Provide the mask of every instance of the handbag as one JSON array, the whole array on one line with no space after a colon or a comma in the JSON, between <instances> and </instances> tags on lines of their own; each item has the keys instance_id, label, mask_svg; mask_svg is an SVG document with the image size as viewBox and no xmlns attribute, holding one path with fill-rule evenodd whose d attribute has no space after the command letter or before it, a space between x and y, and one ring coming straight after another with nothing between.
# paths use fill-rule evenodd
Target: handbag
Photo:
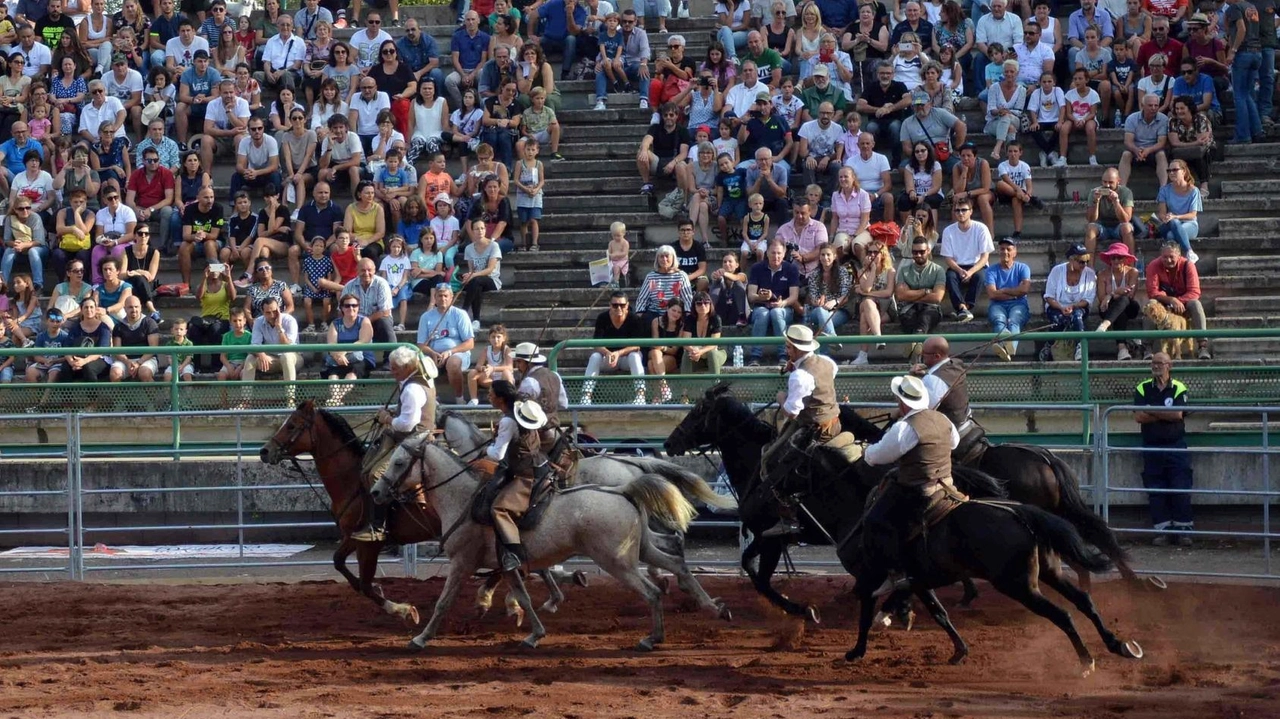
<instances>
[{"instance_id":1,"label":"handbag","mask_svg":"<svg viewBox=\"0 0 1280 719\"><path fill-rule=\"evenodd\" d=\"M917 122L926 136L927 140L934 150L935 159L941 162L945 162L950 158L951 150L949 140L938 142L933 141L930 134L921 121L916 117Z\"/></svg>"}]
</instances>

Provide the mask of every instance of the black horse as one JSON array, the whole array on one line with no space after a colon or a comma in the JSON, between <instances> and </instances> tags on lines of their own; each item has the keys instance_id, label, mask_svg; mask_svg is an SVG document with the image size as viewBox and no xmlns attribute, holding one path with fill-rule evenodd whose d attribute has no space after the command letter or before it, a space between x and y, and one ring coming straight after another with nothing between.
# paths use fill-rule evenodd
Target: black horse
<instances>
[{"instance_id":1,"label":"black horse","mask_svg":"<svg viewBox=\"0 0 1280 719\"><path fill-rule=\"evenodd\" d=\"M669 454L678 455L710 444L720 452L728 476L739 500L739 514L742 524L753 536L742 554L741 565L757 591L788 614L818 620L817 608L792 601L774 589L770 581L790 540L822 545L847 539L859 521L867 493L879 482L885 472L861 462L850 464L823 451L816 452L810 460L796 462L799 477L787 482L787 490L803 495L803 509L799 517L803 533L797 538L761 537L761 533L778 521L777 503L769 490L758 491L760 461L763 449L777 436L773 427L754 415L749 408L730 394L727 382L709 389L663 445ZM977 470L958 468L952 474L956 487L972 497L1002 497L1006 495L999 481ZM881 431L859 416L846 426L861 432Z\"/></svg>"},{"instance_id":2,"label":"black horse","mask_svg":"<svg viewBox=\"0 0 1280 719\"><path fill-rule=\"evenodd\" d=\"M1085 677L1094 670L1094 660L1068 613L1039 592L1039 582L1052 587L1092 621L1109 652L1126 658L1139 659L1144 655L1138 642L1120 640L1105 626L1088 592L1064 580L1058 557L1094 572L1106 571L1111 565L1107 558L1087 547L1073 526L1061 518L1030 505L977 500L964 503L908 543L903 559L911 582L911 589L954 643L953 664L961 662L969 651L932 590L971 577L987 579L995 588L1058 626L1069 638L1078 655ZM856 645L845 656L851 662L864 657L876 603L871 595L890 573L888 568L863 551L859 535L836 549L843 566L856 577L855 591L860 599L859 634Z\"/></svg>"},{"instance_id":3,"label":"black horse","mask_svg":"<svg viewBox=\"0 0 1280 719\"><path fill-rule=\"evenodd\" d=\"M1005 482L1011 499L1047 510L1070 522L1085 540L1102 551L1126 580L1141 582L1129 564L1129 557L1106 522L1092 510L1083 498L1078 477L1068 465L1048 450L1037 446L1019 443L990 444L983 441L983 451L971 466ZM886 430L862 418L851 407L841 407L841 423L861 441L873 443L881 439ZM1088 569L1073 564L1081 585L1086 591L1091 587ZM1160 589L1164 583L1152 577L1151 585Z\"/></svg>"}]
</instances>

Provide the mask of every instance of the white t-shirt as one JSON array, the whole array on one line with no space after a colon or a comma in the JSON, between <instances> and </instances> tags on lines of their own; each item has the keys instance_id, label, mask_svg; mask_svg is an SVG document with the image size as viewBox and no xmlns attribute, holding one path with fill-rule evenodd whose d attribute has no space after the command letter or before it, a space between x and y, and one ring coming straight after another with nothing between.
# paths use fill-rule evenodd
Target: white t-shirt
<instances>
[{"instance_id":1,"label":"white t-shirt","mask_svg":"<svg viewBox=\"0 0 1280 719\"><path fill-rule=\"evenodd\" d=\"M1028 104L1036 109L1036 116L1042 127L1055 125L1059 121L1061 108L1067 105L1066 96L1060 88L1055 87L1051 92L1046 93L1038 87L1031 95Z\"/></svg>"},{"instance_id":2,"label":"white t-shirt","mask_svg":"<svg viewBox=\"0 0 1280 719\"><path fill-rule=\"evenodd\" d=\"M876 193L883 190L882 173L890 170L889 160L885 155L873 151L869 160L864 161L859 153L855 153L845 158L844 164L852 168L861 188L869 193Z\"/></svg>"},{"instance_id":3,"label":"white t-shirt","mask_svg":"<svg viewBox=\"0 0 1280 719\"><path fill-rule=\"evenodd\" d=\"M95 107L92 102L87 103L82 107L77 132L87 131L96 137L101 125L115 123L117 114L125 110L120 100L112 96L107 96L101 107ZM121 122L113 137L126 137L125 126L128 122Z\"/></svg>"},{"instance_id":4,"label":"white t-shirt","mask_svg":"<svg viewBox=\"0 0 1280 719\"><path fill-rule=\"evenodd\" d=\"M1023 43L1018 43L1015 47L1016 59L1019 64L1019 82L1025 85L1038 84L1045 62L1053 62L1055 58L1052 48L1052 44L1040 40L1034 49L1029 48Z\"/></svg>"},{"instance_id":5,"label":"white t-shirt","mask_svg":"<svg viewBox=\"0 0 1280 719\"><path fill-rule=\"evenodd\" d=\"M228 129L229 124L224 101L220 98L210 102L206 111L205 120L214 122L216 127L220 129ZM249 105L246 99L236 97L233 112L233 117L242 118L247 122L250 115Z\"/></svg>"},{"instance_id":6,"label":"white t-shirt","mask_svg":"<svg viewBox=\"0 0 1280 719\"><path fill-rule=\"evenodd\" d=\"M385 109L389 110L392 106L387 92L378 91L372 101L366 101L359 91L349 102L350 108L357 113L357 120L356 127L352 129L359 135L376 135L378 131L376 119L380 111Z\"/></svg>"},{"instance_id":7,"label":"white t-shirt","mask_svg":"<svg viewBox=\"0 0 1280 719\"><path fill-rule=\"evenodd\" d=\"M321 152L321 158L327 152L332 152L330 159L331 166L348 161L356 154L363 154L363 149L359 137L353 132L348 132L345 141L340 143L336 142L332 135L325 139Z\"/></svg>"},{"instance_id":8,"label":"white t-shirt","mask_svg":"<svg viewBox=\"0 0 1280 719\"><path fill-rule=\"evenodd\" d=\"M835 148L840 142L844 132L840 125L834 122L829 122L825 131L820 125L819 120L811 120L802 125L798 133L800 137L807 140L809 155L816 158L828 157L835 155Z\"/></svg>"},{"instance_id":9,"label":"white t-shirt","mask_svg":"<svg viewBox=\"0 0 1280 719\"><path fill-rule=\"evenodd\" d=\"M105 86L107 94L116 98L123 104L131 100L134 93L141 93L144 88L143 78L139 72L128 68L124 81L117 81L114 72L110 72L103 76L102 80Z\"/></svg>"},{"instance_id":10,"label":"white t-shirt","mask_svg":"<svg viewBox=\"0 0 1280 719\"><path fill-rule=\"evenodd\" d=\"M1174 80L1173 76L1166 74L1163 80L1157 84L1150 75L1142 78L1138 81L1137 86L1143 93L1153 93L1163 101L1165 94L1172 89Z\"/></svg>"},{"instance_id":11,"label":"white t-shirt","mask_svg":"<svg viewBox=\"0 0 1280 719\"><path fill-rule=\"evenodd\" d=\"M51 65L52 61L52 55L50 49L40 42L36 42L29 51L23 49L20 42L12 46L12 50L23 54L26 62L25 63L23 74L28 77L34 77L40 70L42 65Z\"/></svg>"},{"instance_id":12,"label":"white t-shirt","mask_svg":"<svg viewBox=\"0 0 1280 719\"><path fill-rule=\"evenodd\" d=\"M1083 96L1074 88L1065 94L1066 100L1070 107L1069 111L1073 119L1080 120L1087 116L1091 109L1100 104L1100 98L1098 94L1095 90L1086 87L1086 91Z\"/></svg>"},{"instance_id":13,"label":"white t-shirt","mask_svg":"<svg viewBox=\"0 0 1280 719\"><path fill-rule=\"evenodd\" d=\"M435 234L437 241L437 247L443 248L452 244L456 238L460 230L460 226L458 218L454 216L444 218L437 216L430 221L430 226Z\"/></svg>"},{"instance_id":14,"label":"white t-shirt","mask_svg":"<svg viewBox=\"0 0 1280 719\"><path fill-rule=\"evenodd\" d=\"M392 40L391 36L384 30L379 30L375 37L370 39L367 34L367 29L362 29L354 34L348 41L357 55L353 60L358 67L365 69L372 67L379 59L378 55L380 46L387 40Z\"/></svg>"},{"instance_id":15,"label":"white t-shirt","mask_svg":"<svg viewBox=\"0 0 1280 719\"><path fill-rule=\"evenodd\" d=\"M1001 179L1008 177L1008 181L1019 189L1027 191L1027 181L1031 176L1031 168L1026 162L1020 160L1016 166L1010 164L1007 159L999 164L997 171L997 177Z\"/></svg>"},{"instance_id":16,"label":"white t-shirt","mask_svg":"<svg viewBox=\"0 0 1280 719\"><path fill-rule=\"evenodd\" d=\"M210 49L207 39L196 35L189 46L183 45L180 37L176 36L166 42L165 51L166 59L172 58L177 67L184 69L192 66L194 61L194 54L199 50L209 51Z\"/></svg>"},{"instance_id":17,"label":"white t-shirt","mask_svg":"<svg viewBox=\"0 0 1280 719\"><path fill-rule=\"evenodd\" d=\"M982 223L976 220L971 222L968 231L961 230L958 224L952 224L944 229L941 240L941 256L950 258L963 267L975 264L983 253L991 253L995 250L990 230Z\"/></svg>"},{"instance_id":18,"label":"white t-shirt","mask_svg":"<svg viewBox=\"0 0 1280 719\"><path fill-rule=\"evenodd\" d=\"M251 137L247 136L241 140L237 149L237 156L246 156L248 168L259 169L267 167L273 157L279 157L279 147L276 139L264 133L261 146L255 146Z\"/></svg>"},{"instance_id":19,"label":"white t-shirt","mask_svg":"<svg viewBox=\"0 0 1280 719\"><path fill-rule=\"evenodd\" d=\"M11 181L12 192L28 198L34 205L38 205L54 192L53 180L48 172L41 170L35 180L29 179L25 171L19 173Z\"/></svg>"},{"instance_id":20,"label":"white t-shirt","mask_svg":"<svg viewBox=\"0 0 1280 719\"><path fill-rule=\"evenodd\" d=\"M390 255L384 255L381 260L379 268L380 272L384 274L389 285L393 291L399 286L410 267L410 257L406 256L394 257Z\"/></svg>"},{"instance_id":21,"label":"white t-shirt","mask_svg":"<svg viewBox=\"0 0 1280 719\"><path fill-rule=\"evenodd\" d=\"M110 208L104 207L95 214L95 224L102 229L103 234L112 233L124 234L128 224L137 222L136 213L128 206L122 203L113 217Z\"/></svg>"}]
</instances>

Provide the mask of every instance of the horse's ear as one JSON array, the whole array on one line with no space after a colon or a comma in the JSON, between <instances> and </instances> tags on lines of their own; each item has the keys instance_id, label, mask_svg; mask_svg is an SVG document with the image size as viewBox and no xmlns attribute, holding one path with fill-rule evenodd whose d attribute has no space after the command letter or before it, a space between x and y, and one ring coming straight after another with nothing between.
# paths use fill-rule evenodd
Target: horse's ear
<instances>
[{"instance_id":1,"label":"horse's ear","mask_svg":"<svg viewBox=\"0 0 1280 719\"><path fill-rule=\"evenodd\" d=\"M301 404L297 409L304 414L313 414L316 409L315 404L313 400L308 399Z\"/></svg>"},{"instance_id":2,"label":"horse's ear","mask_svg":"<svg viewBox=\"0 0 1280 719\"><path fill-rule=\"evenodd\" d=\"M709 399L714 399L728 393L731 388L731 383L727 380L722 380L706 390L705 396Z\"/></svg>"}]
</instances>

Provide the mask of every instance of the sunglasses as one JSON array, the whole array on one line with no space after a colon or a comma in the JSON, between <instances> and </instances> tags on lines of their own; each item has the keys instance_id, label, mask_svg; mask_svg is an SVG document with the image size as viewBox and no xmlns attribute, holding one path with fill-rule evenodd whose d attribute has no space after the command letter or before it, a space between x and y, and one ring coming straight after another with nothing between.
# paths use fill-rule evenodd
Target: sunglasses
<instances>
[{"instance_id":1,"label":"sunglasses","mask_svg":"<svg viewBox=\"0 0 1280 719\"><path fill-rule=\"evenodd\" d=\"M118 195L110 195L105 198L108 201L117 201L120 199Z\"/></svg>"},{"instance_id":2,"label":"sunglasses","mask_svg":"<svg viewBox=\"0 0 1280 719\"><path fill-rule=\"evenodd\" d=\"M378 20L368 20L367 23L369 25L380 25L382 21Z\"/></svg>"},{"instance_id":3,"label":"sunglasses","mask_svg":"<svg viewBox=\"0 0 1280 719\"><path fill-rule=\"evenodd\" d=\"M359 309L360 305L358 304L344 303L342 306L343 309Z\"/></svg>"},{"instance_id":4,"label":"sunglasses","mask_svg":"<svg viewBox=\"0 0 1280 719\"><path fill-rule=\"evenodd\" d=\"M15 209L18 211L31 211L32 208L29 206L19 206Z\"/></svg>"},{"instance_id":5,"label":"sunglasses","mask_svg":"<svg viewBox=\"0 0 1280 719\"><path fill-rule=\"evenodd\" d=\"M918 255L927 255L929 251L925 250L912 250L911 253L913 256Z\"/></svg>"},{"instance_id":6,"label":"sunglasses","mask_svg":"<svg viewBox=\"0 0 1280 719\"><path fill-rule=\"evenodd\" d=\"M709 305L713 304L710 301L706 300L699 300L694 303L696 305Z\"/></svg>"},{"instance_id":7,"label":"sunglasses","mask_svg":"<svg viewBox=\"0 0 1280 719\"><path fill-rule=\"evenodd\" d=\"M91 94L96 95L104 94L104 90L100 89L96 89L91 91Z\"/></svg>"},{"instance_id":8,"label":"sunglasses","mask_svg":"<svg viewBox=\"0 0 1280 719\"><path fill-rule=\"evenodd\" d=\"M75 268L73 269L69 269L68 272L70 274L83 274L84 271L83 268Z\"/></svg>"},{"instance_id":9,"label":"sunglasses","mask_svg":"<svg viewBox=\"0 0 1280 719\"><path fill-rule=\"evenodd\" d=\"M144 159L147 164L155 164L159 162L159 159L154 157L149 157Z\"/></svg>"},{"instance_id":10,"label":"sunglasses","mask_svg":"<svg viewBox=\"0 0 1280 719\"><path fill-rule=\"evenodd\" d=\"M256 268L255 267L255 272L261 273L270 272L272 267L268 266L261 266Z\"/></svg>"},{"instance_id":11,"label":"sunglasses","mask_svg":"<svg viewBox=\"0 0 1280 719\"><path fill-rule=\"evenodd\" d=\"M382 51L381 52L382 55L392 55L396 54L396 50L389 48Z\"/></svg>"},{"instance_id":12,"label":"sunglasses","mask_svg":"<svg viewBox=\"0 0 1280 719\"><path fill-rule=\"evenodd\" d=\"M140 237L149 237L150 235L149 231L138 231L140 232L135 232L135 236Z\"/></svg>"},{"instance_id":13,"label":"sunglasses","mask_svg":"<svg viewBox=\"0 0 1280 719\"><path fill-rule=\"evenodd\" d=\"M954 209L954 212L958 214L961 213L967 213L971 212L971 208L967 207L959 207Z\"/></svg>"},{"instance_id":14,"label":"sunglasses","mask_svg":"<svg viewBox=\"0 0 1280 719\"><path fill-rule=\"evenodd\" d=\"M625 309L629 305L626 303L611 303L611 308Z\"/></svg>"}]
</instances>

